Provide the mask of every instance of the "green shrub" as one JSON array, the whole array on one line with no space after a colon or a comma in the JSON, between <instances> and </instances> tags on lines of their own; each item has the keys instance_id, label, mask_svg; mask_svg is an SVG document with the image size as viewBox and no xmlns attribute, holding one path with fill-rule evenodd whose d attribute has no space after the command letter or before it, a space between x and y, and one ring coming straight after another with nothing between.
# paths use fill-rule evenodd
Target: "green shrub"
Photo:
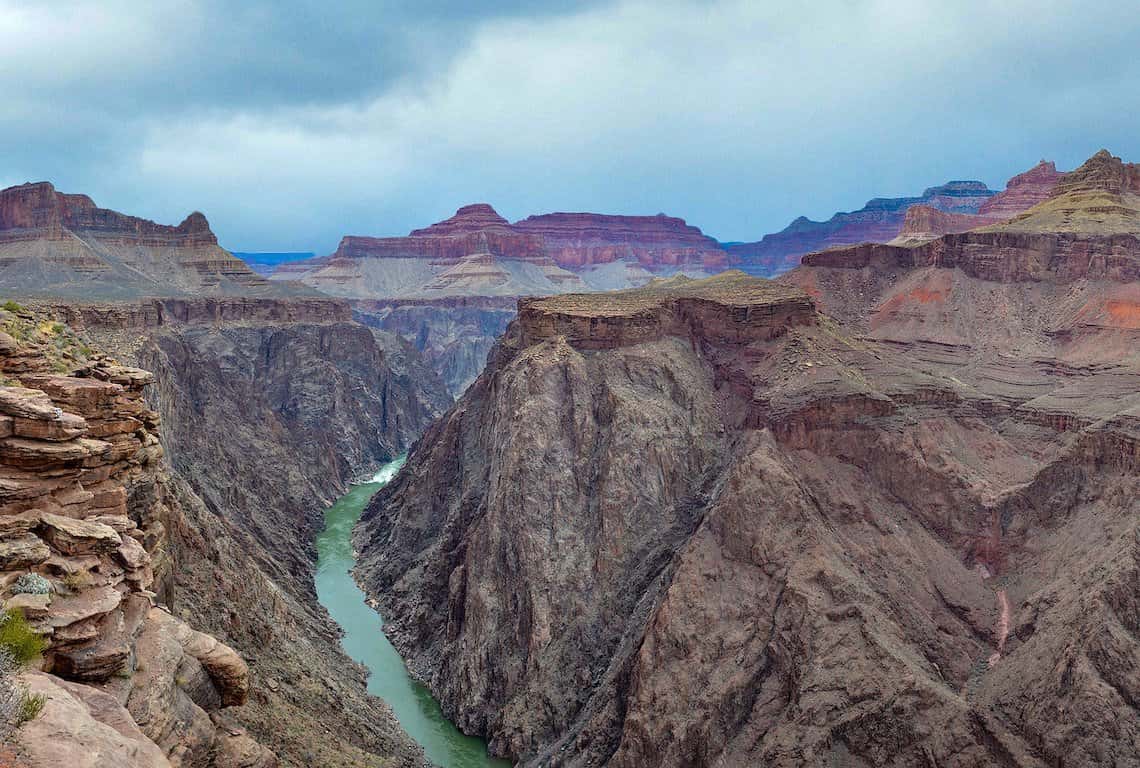
<instances>
[{"instance_id":1,"label":"green shrub","mask_svg":"<svg viewBox=\"0 0 1140 768\"><path fill-rule=\"evenodd\" d=\"M2 306L4 310L14 313L24 312L24 307L18 303L12 300L6 300Z\"/></svg>"},{"instance_id":2,"label":"green shrub","mask_svg":"<svg viewBox=\"0 0 1140 768\"><path fill-rule=\"evenodd\" d=\"M39 658L47 646L43 637L32 629L21 612L16 610L7 610L0 614L0 649L5 650L9 653L17 665L23 666Z\"/></svg>"},{"instance_id":3,"label":"green shrub","mask_svg":"<svg viewBox=\"0 0 1140 768\"><path fill-rule=\"evenodd\" d=\"M17 717L17 725L21 725L34 719L39 716L43 709L46 702L46 696L43 694L30 694L25 692L22 698L19 711Z\"/></svg>"}]
</instances>

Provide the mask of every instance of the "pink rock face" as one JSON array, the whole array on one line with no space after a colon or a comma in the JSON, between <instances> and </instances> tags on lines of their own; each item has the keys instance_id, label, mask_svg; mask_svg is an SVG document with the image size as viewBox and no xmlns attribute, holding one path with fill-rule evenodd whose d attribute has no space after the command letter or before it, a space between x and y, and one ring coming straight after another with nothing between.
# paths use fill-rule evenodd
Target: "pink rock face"
<instances>
[{"instance_id":1,"label":"pink rock face","mask_svg":"<svg viewBox=\"0 0 1140 768\"><path fill-rule=\"evenodd\" d=\"M899 240L928 240L947 234L964 232L1001 220L986 216L977 216L969 214L948 213L926 205L916 205L908 208L898 235Z\"/></svg>"},{"instance_id":2,"label":"pink rock face","mask_svg":"<svg viewBox=\"0 0 1140 768\"><path fill-rule=\"evenodd\" d=\"M100 208L86 195L58 193L48 181L13 187L0 191L0 241L19 241L47 237L62 237L64 230L72 230L104 239L155 246L191 246L216 245L217 241L204 215L195 211L177 226L160 225L148 220Z\"/></svg>"},{"instance_id":3,"label":"pink rock face","mask_svg":"<svg viewBox=\"0 0 1140 768\"><path fill-rule=\"evenodd\" d=\"M1031 169L1010 179L1007 184L1006 189L982 204L978 211L979 215L1002 220L1010 218L1049 198L1064 174L1058 172L1054 162L1043 160Z\"/></svg>"},{"instance_id":4,"label":"pink rock face","mask_svg":"<svg viewBox=\"0 0 1140 768\"><path fill-rule=\"evenodd\" d=\"M716 241L703 234L699 228L689 225L682 219L661 214L654 216L622 216L585 213L552 213L533 216L515 223L515 229L540 235L544 238L547 251L559 266L573 268L633 258L647 268L689 265L700 266L710 270L723 269L727 264L727 256Z\"/></svg>"},{"instance_id":5,"label":"pink rock face","mask_svg":"<svg viewBox=\"0 0 1140 768\"><path fill-rule=\"evenodd\" d=\"M616 216L587 213L557 213L535 216L510 224L488 204L473 204L461 208L449 219L411 232L407 237L382 238L346 236L330 259L387 258L426 258L452 265L473 254L488 253L499 258L533 261L552 259L557 266L570 269L634 258L647 268L689 265L709 269L723 269L727 262L726 255L716 242L679 218L664 216ZM319 260L295 263L291 269L296 271Z\"/></svg>"}]
</instances>

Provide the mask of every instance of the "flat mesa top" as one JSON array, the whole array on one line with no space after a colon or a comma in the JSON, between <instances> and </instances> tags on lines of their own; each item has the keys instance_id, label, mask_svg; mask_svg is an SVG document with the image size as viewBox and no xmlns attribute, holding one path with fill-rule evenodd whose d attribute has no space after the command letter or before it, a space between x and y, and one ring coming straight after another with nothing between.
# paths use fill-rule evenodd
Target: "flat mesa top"
<instances>
[{"instance_id":1,"label":"flat mesa top","mask_svg":"<svg viewBox=\"0 0 1140 768\"><path fill-rule=\"evenodd\" d=\"M528 310L585 317L626 316L653 309L671 301L682 299L699 299L734 307L749 307L789 302L811 302L806 293L795 287L748 275L738 270L730 270L705 279L694 279L683 276L655 280L642 287L617 291L592 293L572 293L522 300Z\"/></svg>"}]
</instances>

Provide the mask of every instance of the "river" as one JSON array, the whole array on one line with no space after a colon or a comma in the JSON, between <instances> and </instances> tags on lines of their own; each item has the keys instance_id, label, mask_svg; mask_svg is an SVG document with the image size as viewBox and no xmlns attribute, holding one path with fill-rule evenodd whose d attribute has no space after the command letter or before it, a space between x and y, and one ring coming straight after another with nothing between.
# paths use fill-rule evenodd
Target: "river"
<instances>
[{"instance_id":1,"label":"river","mask_svg":"<svg viewBox=\"0 0 1140 768\"><path fill-rule=\"evenodd\" d=\"M356 561L351 542L352 531L370 497L394 477L405 462L403 456L381 468L369 482L355 485L325 512L325 529L317 538L318 557L316 583L318 598L343 630L342 644L348 655L369 669L368 691L386 701L392 708L401 725L423 748L429 761L445 768L505 768L509 762L489 757L482 739L464 735L445 717L428 689L410 677L401 657L382 632L382 617L365 603L365 596L349 573Z\"/></svg>"}]
</instances>

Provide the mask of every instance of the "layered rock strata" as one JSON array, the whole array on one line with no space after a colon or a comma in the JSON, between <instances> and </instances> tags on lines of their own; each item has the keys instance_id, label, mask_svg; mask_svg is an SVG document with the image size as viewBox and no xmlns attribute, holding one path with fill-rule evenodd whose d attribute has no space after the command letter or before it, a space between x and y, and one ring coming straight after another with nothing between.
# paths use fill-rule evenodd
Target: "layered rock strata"
<instances>
[{"instance_id":1,"label":"layered rock strata","mask_svg":"<svg viewBox=\"0 0 1140 768\"><path fill-rule=\"evenodd\" d=\"M725 266L725 255L716 242L682 220L665 216L616 216L581 213L559 213L535 216L510 224L485 203L461 207L453 217L401 237L377 238L351 236L343 238L336 252L327 257L284 264L273 274L276 280L298 280L333 295L359 299L435 299L454 296L513 296L585 290L594 283L621 280L620 288L650 279L641 270L669 273L681 269L716 271Z\"/></svg>"},{"instance_id":2,"label":"layered rock strata","mask_svg":"<svg viewBox=\"0 0 1140 768\"><path fill-rule=\"evenodd\" d=\"M402 451L451 400L411 347L395 336L352 322L345 302L297 300L220 302L205 298L197 302L174 301L140 302L155 324L120 326L122 315L105 307L73 307L92 340L155 374L148 401L162 416L161 438L173 471L171 487L183 510L183 521L171 535L177 612L222 637L246 657L258 690L232 724L249 729L291 766L421 765L422 753L400 728L386 704L365 694L365 672L343 655L335 626L317 602L313 589L314 540L325 508L353 481Z\"/></svg>"},{"instance_id":3,"label":"layered rock strata","mask_svg":"<svg viewBox=\"0 0 1140 768\"><path fill-rule=\"evenodd\" d=\"M69 296L87 300L121 298L143 295L227 294L264 292L274 294L306 292L298 286L271 285L242 262L220 247L203 214L194 211L178 226L168 226L97 207L88 196L58 193L50 183L40 182L0 190L0 291L21 296Z\"/></svg>"},{"instance_id":4,"label":"layered rock strata","mask_svg":"<svg viewBox=\"0 0 1140 768\"><path fill-rule=\"evenodd\" d=\"M1135 671L1140 667L1135 585L1140 571L1136 330L1116 307L1135 299L1135 278L1113 272L1071 297L1061 313L1042 298L1069 295L1071 284L971 276L959 266L917 268L871 259L859 267L802 267L782 286L730 274L690 284L675 281L637 292L526 300L480 378L415 447L403 472L370 503L356 541L362 555L358 576L383 607L390 636L459 724L525 765L1018 766L1131 764L1140 742Z\"/></svg>"},{"instance_id":5,"label":"layered rock strata","mask_svg":"<svg viewBox=\"0 0 1140 768\"><path fill-rule=\"evenodd\" d=\"M26 677L30 692L46 697L42 714L19 730L15 744L20 764L32 768L65 765L232 766L229 756L241 754L244 766L277 766L276 757L243 732L227 727L225 709L245 704L250 691L249 668L236 652L213 637L197 631L169 612L173 576L169 531L180 519L158 439L159 416L144 401L142 391L154 378L146 371L120 366L90 350L62 324L32 313L0 312L0 367L6 382L0 389L0 573L6 610L19 610L48 642L41 670ZM38 574L47 589L26 590L27 574Z\"/></svg>"}]
</instances>

